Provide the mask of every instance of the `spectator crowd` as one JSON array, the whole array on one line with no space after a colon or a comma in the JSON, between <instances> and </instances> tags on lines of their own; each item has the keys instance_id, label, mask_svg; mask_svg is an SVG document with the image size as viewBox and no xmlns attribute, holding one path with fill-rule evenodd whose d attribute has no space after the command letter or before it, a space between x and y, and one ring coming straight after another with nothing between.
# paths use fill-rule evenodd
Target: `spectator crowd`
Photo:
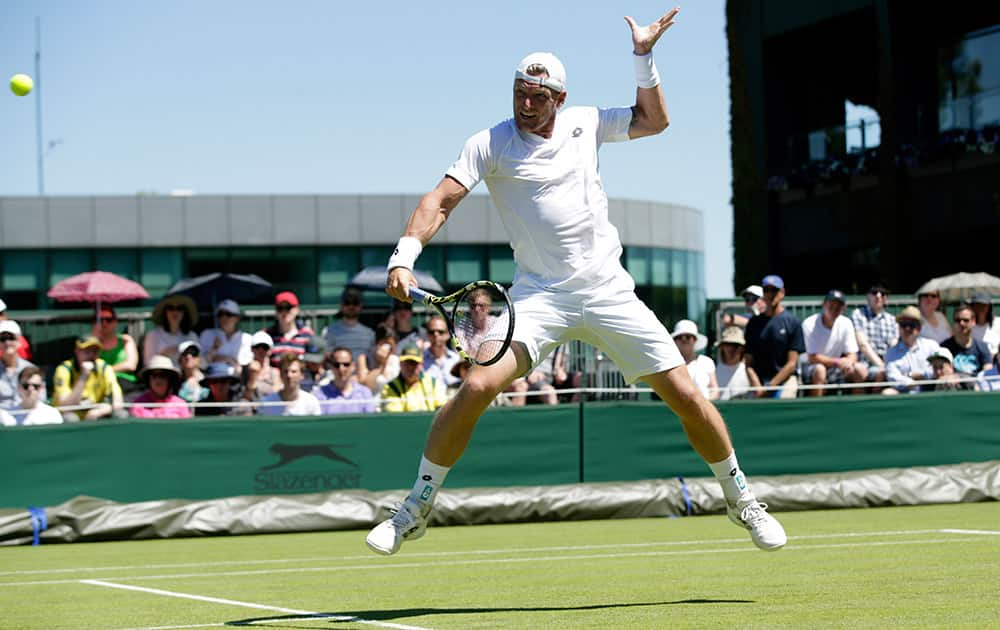
<instances>
[{"instance_id":1,"label":"spectator crowd","mask_svg":"<svg viewBox=\"0 0 1000 630\"><path fill-rule=\"evenodd\" d=\"M121 330L113 307L104 304L96 310L92 330L74 340L72 355L56 365L51 375L51 395L43 371L31 362L32 350L18 323L7 316L5 304L0 299L0 423L10 426L97 420L103 418L190 418L196 416L298 416L435 410L446 402L467 375L469 367L450 346L447 323L437 314L416 326L412 304L395 302L386 318L372 328L363 323L363 292L349 287L342 295L338 319L317 334L301 317L298 296L287 290L275 295L273 324L255 332L242 330L242 309L233 299L223 299L214 309L212 325L195 334L199 312L191 298L169 294L152 311L153 328L139 342ZM869 287L865 304L848 312L844 293L831 288L818 311L801 321L783 305L787 290L781 276L769 275L743 291L744 310L724 314L714 359L708 355L708 341L692 320L677 320L671 332L692 379L708 400L860 394L893 395L956 389L1000 391L998 348L1000 344L1000 317L994 316L991 295L978 293L953 309L950 321L936 292L922 293L895 315L888 312L889 289L881 283ZM514 382L495 404L549 404L578 399L583 375L570 369L569 347L564 345L528 374Z\"/></svg>"}]
</instances>

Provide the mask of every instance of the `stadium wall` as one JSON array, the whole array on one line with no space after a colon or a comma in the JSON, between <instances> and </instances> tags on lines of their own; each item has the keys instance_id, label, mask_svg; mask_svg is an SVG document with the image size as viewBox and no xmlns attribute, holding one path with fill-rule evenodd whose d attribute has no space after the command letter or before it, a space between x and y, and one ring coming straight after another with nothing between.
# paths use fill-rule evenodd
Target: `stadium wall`
<instances>
[{"instance_id":1,"label":"stadium wall","mask_svg":"<svg viewBox=\"0 0 1000 630\"><path fill-rule=\"evenodd\" d=\"M240 496L271 496L358 490L377 491L402 488L412 479L430 419L429 414L383 414L375 416L342 416L295 419L164 421L134 420L0 429L0 456L8 481L0 491L0 506L54 505L81 494L124 502L170 499L199 500ZM789 475L854 471L892 467L936 466L999 459L1000 434L995 393L941 394L891 397L833 397L821 400L743 401L720 404L743 460L752 475ZM449 488L479 488L613 482L707 476L707 468L689 446L679 424L660 403L612 402L489 410L479 424L469 451L447 480Z\"/></svg>"}]
</instances>

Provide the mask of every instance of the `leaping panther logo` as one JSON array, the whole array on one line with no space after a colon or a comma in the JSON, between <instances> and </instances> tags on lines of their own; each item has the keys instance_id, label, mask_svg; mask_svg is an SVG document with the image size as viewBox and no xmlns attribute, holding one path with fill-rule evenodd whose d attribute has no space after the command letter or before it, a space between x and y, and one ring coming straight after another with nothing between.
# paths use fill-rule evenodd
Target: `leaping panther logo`
<instances>
[{"instance_id":1,"label":"leaping panther logo","mask_svg":"<svg viewBox=\"0 0 1000 630\"><path fill-rule=\"evenodd\" d=\"M273 453L279 456L279 461L271 465L259 468L263 470L270 470L284 466L296 460L310 456L317 456L336 461L342 462L357 468L358 464L334 451L332 447L344 448L351 445L294 445L275 443L268 449Z\"/></svg>"}]
</instances>

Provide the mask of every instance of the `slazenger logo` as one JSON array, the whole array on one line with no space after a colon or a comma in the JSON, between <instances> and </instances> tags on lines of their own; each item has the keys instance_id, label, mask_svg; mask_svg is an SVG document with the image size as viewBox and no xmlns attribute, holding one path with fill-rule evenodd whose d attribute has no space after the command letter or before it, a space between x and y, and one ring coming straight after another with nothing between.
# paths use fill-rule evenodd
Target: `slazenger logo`
<instances>
[{"instance_id":1,"label":"slazenger logo","mask_svg":"<svg viewBox=\"0 0 1000 630\"><path fill-rule=\"evenodd\" d=\"M360 488L362 471L358 464L334 449L350 448L350 445L296 445L276 443L269 448L269 452L277 456L279 461L260 467L254 476L254 492L258 494L289 494L327 491ZM302 471L303 465L297 466L295 470L277 470L304 458L307 462L310 468Z\"/></svg>"},{"instance_id":2,"label":"slazenger logo","mask_svg":"<svg viewBox=\"0 0 1000 630\"><path fill-rule=\"evenodd\" d=\"M279 456L279 461L269 466L260 467L260 470L270 470L281 467L304 457L317 456L332 460L346 463L354 467L359 467L356 463L334 451L331 446L342 448L347 445L291 445L276 443L271 446L269 450Z\"/></svg>"}]
</instances>

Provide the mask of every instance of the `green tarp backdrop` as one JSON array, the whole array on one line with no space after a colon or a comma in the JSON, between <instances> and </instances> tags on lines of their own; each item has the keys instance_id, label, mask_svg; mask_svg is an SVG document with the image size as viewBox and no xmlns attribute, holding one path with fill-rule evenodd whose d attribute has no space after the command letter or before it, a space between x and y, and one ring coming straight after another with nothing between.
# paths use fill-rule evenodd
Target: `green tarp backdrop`
<instances>
[{"instance_id":1,"label":"green tarp backdrop","mask_svg":"<svg viewBox=\"0 0 1000 630\"><path fill-rule=\"evenodd\" d=\"M172 498L205 499L242 495L292 494L347 489L385 490L410 487L430 420L430 414L381 414L285 419L153 421L136 420L0 429L0 460L5 482L0 489L0 508L58 504L79 494L127 502ZM994 392L885 397L871 396L721 403L741 461L751 475L801 474L892 467L925 466L1000 459L1000 397ZM526 486L709 475L708 469L691 449L676 418L659 402L595 402L576 405L489 410L478 424L469 450L448 478L448 487Z\"/></svg>"}]
</instances>

